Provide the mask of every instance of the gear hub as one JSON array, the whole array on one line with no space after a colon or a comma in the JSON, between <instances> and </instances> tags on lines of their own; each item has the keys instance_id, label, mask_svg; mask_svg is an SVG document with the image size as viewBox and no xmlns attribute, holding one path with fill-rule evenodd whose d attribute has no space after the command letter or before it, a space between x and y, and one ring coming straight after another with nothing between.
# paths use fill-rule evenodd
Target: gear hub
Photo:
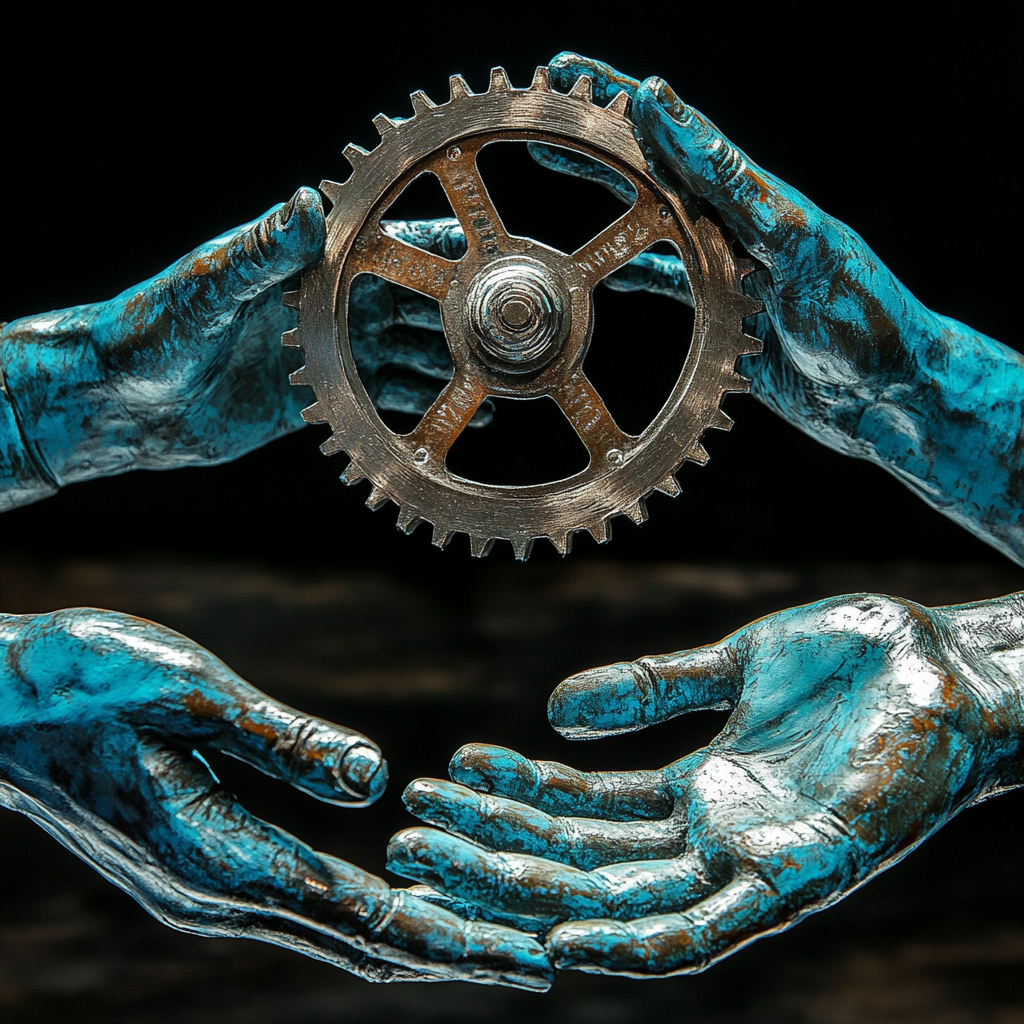
<instances>
[{"instance_id":1,"label":"gear hub","mask_svg":"<svg viewBox=\"0 0 1024 1024\"><path fill-rule=\"evenodd\" d=\"M700 437L707 428L729 429L731 421L718 407L724 392L748 390L748 381L734 370L737 357L759 351L761 343L743 334L742 319L759 308L739 287L750 263L736 259L715 224L705 216L691 217L678 196L652 177L627 116L628 97L620 92L606 108L593 104L590 79L582 76L568 94L554 92L542 67L528 89L513 89L503 69L493 69L488 92L474 95L460 76L452 77L450 101L437 106L420 91L412 95L414 117L399 122L380 115L374 120L382 139L372 153L350 144L344 151L354 171L344 184L324 180L320 189L331 202L325 258L303 276L301 290L284 298L301 312L299 326L283 336L284 344L303 347L307 363L290 379L313 388L317 401L302 414L307 421L331 425L333 436L321 446L326 455L347 450L351 460L342 478L347 483L370 480L369 506L375 510L390 500L399 505L398 526L408 533L424 521L433 524L433 543L443 547L456 532L468 533L473 554L485 555L497 539L509 540L518 558L527 558L535 539L547 537L564 555L575 531L588 530L599 543L609 539L611 518L625 514L638 523L646 519L645 497L655 490L678 495L674 473L683 461L707 461ZM593 326L592 290L600 281L661 240L671 243L681 256L693 294L696 319L688 355L671 394L651 424L638 436L621 431L582 369ZM610 166L633 185L637 198L629 210L572 255L507 232L478 172L476 154L495 141L533 141L570 149ZM348 334L348 294L354 278L368 272L437 299L454 365L453 377L412 432L397 435L382 422L359 378ZM568 479L524 487L487 485L452 474L444 462L449 449L487 396L555 399L589 451L589 466ZM405 188L424 172L437 175L464 230L468 251L458 260L444 259L394 238L380 219Z\"/></svg>"}]
</instances>

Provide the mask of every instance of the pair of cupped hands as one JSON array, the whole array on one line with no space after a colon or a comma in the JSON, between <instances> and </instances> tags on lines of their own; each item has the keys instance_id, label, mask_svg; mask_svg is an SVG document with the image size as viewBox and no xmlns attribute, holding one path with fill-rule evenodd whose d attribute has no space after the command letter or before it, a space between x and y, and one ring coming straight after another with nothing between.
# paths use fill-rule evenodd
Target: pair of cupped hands
<instances>
[{"instance_id":1,"label":"pair of cupped hands","mask_svg":"<svg viewBox=\"0 0 1024 1024\"><path fill-rule=\"evenodd\" d=\"M451 781L417 780L404 791L406 806L429 825L397 834L389 848L390 869L421 884L401 890L254 817L220 786L199 751L220 749L328 803L357 808L380 797L388 775L378 746L358 733L302 714L260 693L204 649L165 627L109 611L81 610L0 618L2 705L0 800L32 818L166 922L183 930L274 941L378 980L471 980L544 990L558 967L648 976L700 970L750 941L830 904L897 860L963 808L1007 786L1008 715L982 661L1019 626L1022 608L976 606L928 610L910 602L862 595L779 612L707 647L583 672L558 686L547 709L552 725L566 737L584 739L631 731L700 708L730 709L728 725L710 745L660 770L588 774L489 745L464 746L451 762ZM322 253L325 231L319 195L302 188L288 203L196 250L163 273L113 300L11 324L19 355L7 364L7 385L35 426L34 450L56 485L130 469L220 463L296 428L310 396L286 383L297 356L278 341L295 317L280 301L283 285ZM764 353L741 364L756 398L840 451L847 442L831 412L847 392L878 386L893 346L909 345L928 311L913 299L856 234L750 160L657 78L640 83L593 61L564 53L550 65L554 86L567 90L581 74L592 76L597 103L627 92L631 117L659 175L709 206L761 265L745 285L765 305L750 331L764 340ZM435 303L367 278L351 299L365 310L353 342L368 392L381 409L423 412L452 368ZM658 291L690 301L679 262L645 255L607 281L612 287ZM461 226L442 221L391 225L405 239L451 259L463 251ZM620 187L605 171L560 151L534 147L541 163ZM70 370L38 378L27 369L39 344ZM892 330L885 349L869 342L881 309Z\"/></svg>"}]
</instances>

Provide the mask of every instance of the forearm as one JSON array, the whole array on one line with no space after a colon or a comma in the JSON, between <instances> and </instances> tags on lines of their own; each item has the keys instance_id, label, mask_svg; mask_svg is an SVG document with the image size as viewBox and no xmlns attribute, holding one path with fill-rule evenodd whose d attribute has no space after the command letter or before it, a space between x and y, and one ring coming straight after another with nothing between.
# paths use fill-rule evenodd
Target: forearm
<instances>
[{"instance_id":1,"label":"forearm","mask_svg":"<svg viewBox=\"0 0 1024 1024\"><path fill-rule=\"evenodd\" d=\"M57 486L33 456L24 438L16 410L6 385L0 365L0 512L36 501L55 493Z\"/></svg>"}]
</instances>

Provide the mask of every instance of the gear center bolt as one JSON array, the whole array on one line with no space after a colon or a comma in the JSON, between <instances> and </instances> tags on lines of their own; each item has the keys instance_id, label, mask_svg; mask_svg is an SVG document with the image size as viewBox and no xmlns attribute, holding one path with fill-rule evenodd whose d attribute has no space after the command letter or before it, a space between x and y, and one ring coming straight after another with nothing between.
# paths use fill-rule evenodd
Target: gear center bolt
<instances>
[{"instance_id":1,"label":"gear center bolt","mask_svg":"<svg viewBox=\"0 0 1024 1024\"><path fill-rule=\"evenodd\" d=\"M539 261L524 257L505 257L483 268L471 282L467 296L468 314L479 356L492 368L509 373L524 373L536 370L550 362L562 349L570 324L570 296L560 278Z\"/></svg>"}]
</instances>

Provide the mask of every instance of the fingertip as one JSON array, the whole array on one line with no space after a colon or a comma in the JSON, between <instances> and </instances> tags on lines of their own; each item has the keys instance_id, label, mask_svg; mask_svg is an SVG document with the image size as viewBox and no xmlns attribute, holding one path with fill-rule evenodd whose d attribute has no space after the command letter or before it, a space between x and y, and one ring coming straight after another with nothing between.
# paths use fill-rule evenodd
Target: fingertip
<instances>
[{"instance_id":1,"label":"fingertip","mask_svg":"<svg viewBox=\"0 0 1024 1024\"><path fill-rule=\"evenodd\" d=\"M608 734L599 724L607 714L609 703L619 704L625 698L631 698L635 689L635 679L627 663L618 663L584 671L566 679L556 688L549 699L547 711L550 724L567 739L587 739Z\"/></svg>"},{"instance_id":2,"label":"fingertip","mask_svg":"<svg viewBox=\"0 0 1024 1024\"><path fill-rule=\"evenodd\" d=\"M325 242L326 234L326 227L321 196L316 190L303 185L296 192L291 199L276 211L276 225L279 230L291 235L297 235L304 246L309 249L318 252Z\"/></svg>"},{"instance_id":3,"label":"fingertip","mask_svg":"<svg viewBox=\"0 0 1024 1024\"><path fill-rule=\"evenodd\" d=\"M522 758L511 749L488 744L469 744L462 747L453 757L449 766L449 775L453 781L469 787L480 792L489 793L493 791L493 778L495 774L519 762Z\"/></svg>"},{"instance_id":4,"label":"fingertip","mask_svg":"<svg viewBox=\"0 0 1024 1024\"><path fill-rule=\"evenodd\" d=\"M379 750L367 743L358 743L347 750L338 767L336 774L338 779L344 787L354 792L367 804L376 801L386 789L388 778L387 764Z\"/></svg>"}]
</instances>

